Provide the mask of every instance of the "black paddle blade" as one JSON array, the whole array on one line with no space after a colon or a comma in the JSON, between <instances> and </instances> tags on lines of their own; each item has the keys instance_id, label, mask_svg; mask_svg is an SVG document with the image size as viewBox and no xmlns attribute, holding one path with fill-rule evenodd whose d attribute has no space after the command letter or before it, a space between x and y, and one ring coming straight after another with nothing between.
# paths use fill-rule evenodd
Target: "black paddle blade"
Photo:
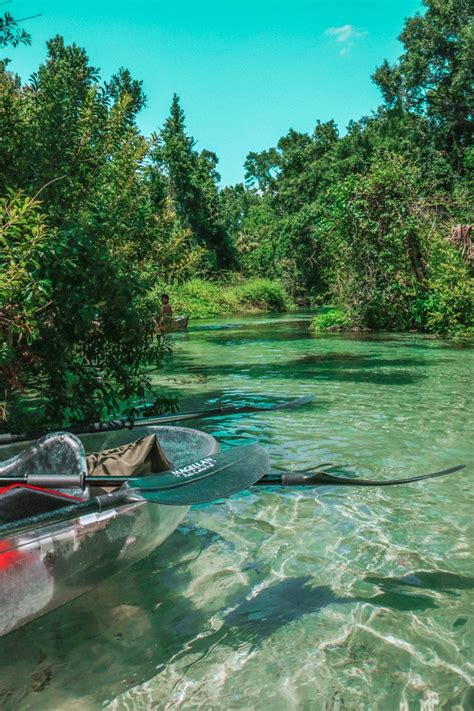
<instances>
[{"instance_id":1,"label":"black paddle blade","mask_svg":"<svg viewBox=\"0 0 474 711\"><path fill-rule=\"evenodd\" d=\"M310 403L314 401L315 397L313 394L308 394L289 401L285 403L267 406L262 406L260 409L263 411L268 410L272 410L291 409L303 406Z\"/></svg>"},{"instance_id":2,"label":"black paddle blade","mask_svg":"<svg viewBox=\"0 0 474 711\"><path fill-rule=\"evenodd\" d=\"M118 419L110 421L92 423L86 426L71 427L70 432L77 434L83 434L116 430L131 429L135 427L160 425L176 422L243 413L261 412L296 408L308 404L314 400L314 395L306 395L281 404L256 406L252 405L242 405L221 406L216 408L178 414L144 418L137 418L133 420L125 419ZM0 433L0 445L8 444L36 439L46 434L46 431L32 431L17 434L11 433Z\"/></svg>"},{"instance_id":3,"label":"black paddle blade","mask_svg":"<svg viewBox=\"0 0 474 711\"><path fill-rule=\"evenodd\" d=\"M122 490L129 488L130 494L154 503L169 505L189 505L208 502L228 497L237 492L248 488L268 472L269 461L267 452L258 445L246 445L217 453L191 464L172 471L147 476L133 482L133 487L123 486Z\"/></svg>"},{"instance_id":4,"label":"black paddle blade","mask_svg":"<svg viewBox=\"0 0 474 711\"><path fill-rule=\"evenodd\" d=\"M287 402L273 405L239 405L220 406L212 409L193 411L195 412L180 413L168 416L160 416L152 420L136 420L134 425L153 424L159 424L177 422L189 419L191 420L224 416L230 415L271 411L297 408L306 405L314 400L314 395L305 395Z\"/></svg>"},{"instance_id":5,"label":"black paddle blade","mask_svg":"<svg viewBox=\"0 0 474 711\"><path fill-rule=\"evenodd\" d=\"M387 480L375 480L343 477L331 474L324 471L314 471L311 473L306 470L298 472L288 472L283 474L276 478L270 476L257 483L261 485L306 486L332 485L345 486L382 487L413 483L418 481L445 476L463 470L466 465L458 465L453 467L433 473L413 477Z\"/></svg>"}]
</instances>

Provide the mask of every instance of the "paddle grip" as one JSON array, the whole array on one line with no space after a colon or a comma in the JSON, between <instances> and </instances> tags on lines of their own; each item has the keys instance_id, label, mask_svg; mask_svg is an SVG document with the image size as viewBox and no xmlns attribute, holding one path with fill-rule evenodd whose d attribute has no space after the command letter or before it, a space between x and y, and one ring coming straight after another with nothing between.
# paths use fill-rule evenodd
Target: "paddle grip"
<instances>
[{"instance_id":1,"label":"paddle grip","mask_svg":"<svg viewBox=\"0 0 474 711\"><path fill-rule=\"evenodd\" d=\"M64 488L85 488L85 476L84 472L79 474L70 474L58 475L38 474L28 475L26 478L25 483L31 485L42 487L55 489Z\"/></svg>"}]
</instances>

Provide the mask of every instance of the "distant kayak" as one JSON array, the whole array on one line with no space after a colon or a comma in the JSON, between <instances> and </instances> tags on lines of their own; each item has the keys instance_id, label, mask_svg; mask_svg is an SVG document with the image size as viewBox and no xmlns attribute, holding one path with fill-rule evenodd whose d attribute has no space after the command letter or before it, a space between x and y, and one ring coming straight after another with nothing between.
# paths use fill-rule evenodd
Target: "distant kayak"
<instances>
[{"instance_id":1,"label":"distant kayak","mask_svg":"<svg viewBox=\"0 0 474 711\"><path fill-rule=\"evenodd\" d=\"M161 323L157 323L155 329L156 333L167 333L174 332L183 331L187 330L189 318L189 316L185 316L181 316L173 317L170 321L166 321Z\"/></svg>"}]
</instances>

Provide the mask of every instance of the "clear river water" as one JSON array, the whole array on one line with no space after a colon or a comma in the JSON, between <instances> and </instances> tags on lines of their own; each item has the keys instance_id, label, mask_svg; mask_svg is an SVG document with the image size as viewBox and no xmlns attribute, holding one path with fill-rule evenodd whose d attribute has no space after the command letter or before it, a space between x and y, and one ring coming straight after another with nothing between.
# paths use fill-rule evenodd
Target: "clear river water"
<instances>
[{"instance_id":1,"label":"clear river water","mask_svg":"<svg viewBox=\"0 0 474 711\"><path fill-rule=\"evenodd\" d=\"M273 465L292 469L333 461L342 475L381 478L416 475L466 462L467 470L449 477L393 488L348 488L329 486L312 489L257 488L223 502L192 509L178 530L152 555L90 593L0 640L0 708L5 709L132 710L295 709L323 711L465 710L474 708L474 675L472 611L474 580L472 537L474 475L471 438L473 343L408 334L313 334L309 329L311 313L249 316L195 322L189 333L173 336L174 352L155 382L182 396L185 410L225 403L262 404L313 393L316 400L302 409L235 416L189 423L214 434L226 447L256 440L268 448Z\"/></svg>"}]
</instances>

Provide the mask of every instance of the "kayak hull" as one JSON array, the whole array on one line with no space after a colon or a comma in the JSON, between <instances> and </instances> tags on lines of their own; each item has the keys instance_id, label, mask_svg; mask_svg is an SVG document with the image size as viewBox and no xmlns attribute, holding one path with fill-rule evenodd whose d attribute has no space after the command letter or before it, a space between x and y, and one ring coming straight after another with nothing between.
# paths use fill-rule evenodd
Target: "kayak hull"
<instances>
[{"instance_id":1,"label":"kayak hull","mask_svg":"<svg viewBox=\"0 0 474 711\"><path fill-rule=\"evenodd\" d=\"M138 501L127 503L105 511L87 514L64 522L45 525L38 529L0 539L0 635L3 635L91 590L111 576L147 555L163 542L175 529L188 511L189 506L166 506ZM86 435L81 437L87 450L117 446L156 431L165 453L174 466L178 467L216 452L219 447L215 439L204 433L186 428L168 427L146 427L131 431L107 433L103 435ZM7 459L18 451L18 447L0 448L0 459Z\"/></svg>"},{"instance_id":2,"label":"kayak hull","mask_svg":"<svg viewBox=\"0 0 474 711\"><path fill-rule=\"evenodd\" d=\"M189 318L188 316L179 316L177 317L173 317L170 321L166 321L162 323L157 325L155 329L157 333L169 333L183 331L187 331Z\"/></svg>"}]
</instances>

